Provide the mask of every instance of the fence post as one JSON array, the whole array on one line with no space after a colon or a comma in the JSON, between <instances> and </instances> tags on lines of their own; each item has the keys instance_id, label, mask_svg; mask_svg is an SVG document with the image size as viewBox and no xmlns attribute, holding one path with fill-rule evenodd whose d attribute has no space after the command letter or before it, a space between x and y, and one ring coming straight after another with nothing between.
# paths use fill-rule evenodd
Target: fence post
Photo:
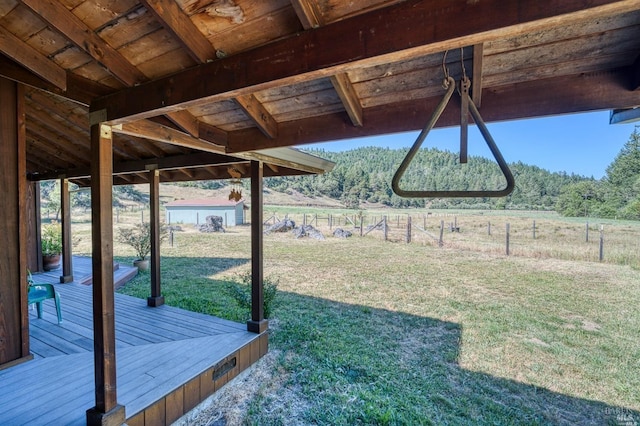
<instances>
[{"instance_id":1,"label":"fence post","mask_svg":"<svg viewBox=\"0 0 640 426\"><path fill-rule=\"evenodd\" d=\"M444 246L443 245L443 240L444 224L444 220L441 220L440 223L440 231L438 245L440 247Z\"/></svg>"},{"instance_id":2,"label":"fence post","mask_svg":"<svg viewBox=\"0 0 640 426\"><path fill-rule=\"evenodd\" d=\"M426 214L423 214L423 229L426 229Z\"/></svg>"},{"instance_id":3,"label":"fence post","mask_svg":"<svg viewBox=\"0 0 640 426\"><path fill-rule=\"evenodd\" d=\"M411 216L408 215L407 218L407 227L406 240L407 244L411 243L412 224L411 220Z\"/></svg>"},{"instance_id":4,"label":"fence post","mask_svg":"<svg viewBox=\"0 0 640 426\"><path fill-rule=\"evenodd\" d=\"M510 254L510 246L509 248L510 242L510 225L508 222L506 225L506 255L509 256Z\"/></svg>"},{"instance_id":5,"label":"fence post","mask_svg":"<svg viewBox=\"0 0 640 426\"><path fill-rule=\"evenodd\" d=\"M387 222L387 215L383 216L383 227L384 237L384 241L387 241L388 237Z\"/></svg>"},{"instance_id":6,"label":"fence post","mask_svg":"<svg viewBox=\"0 0 640 426\"><path fill-rule=\"evenodd\" d=\"M533 223L532 234L534 241L536 238L536 223L534 219Z\"/></svg>"},{"instance_id":7,"label":"fence post","mask_svg":"<svg viewBox=\"0 0 640 426\"><path fill-rule=\"evenodd\" d=\"M360 237L364 236L363 235L363 215L361 215L360 218Z\"/></svg>"},{"instance_id":8,"label":"fence post","mask_svg":"<svg viewBox=\"0 0 640 426\"><path fill-rule=\"evenodd\" d=\"M587 221L586 226L586 242L589 242L589 224Z\"/></svg>"},{"instance_id":9,"label":"fence post","mask_svg":"<svg viewBox=\"0 0 640 426\"><path fill-rule=\"evenodd\" d=\"M306 227L307 221L307 215L308 214L304 213L303 220L303 225L305 225Z\"/></svg>"},{"instance_id":10,"label":"fence post","mask_svg":"<svg viewBox=\"0 0 640 426\"><path fill-rule=\"evenodd\" d=\"M329 214L328 220L328 224L331 231L332 229L333 223L333 219L331 214Z\"/></svg>"},{"instance_id":11,"label":"fence post","mask_svg":"<svg viewBox=\"0 0 640 426\"><path fill-rule=\"evenodd\" d=\"M171 247L175 246L174 245L174 230L171 228L169 232L169 242Z\"/></svg>"},{"instance_id":12,"label":"fence post","mask_svg":"<svg viewBox=\"0 0 640 426\"><path fill-rule=\"evenodd\" d=\"M491 236L491 224L489 220L487 229L488 231L488 235Z\"/></svg>"},{"instance_id":13,"label":"fence post","mask_svg":"<svg viewBox=\"0 0 640 426\"><path fill-rule=\"evenodd\" d=\"M141 224L144 224L144 210L141 209Z\"/></svg>"},{"instance_id":14,"label":"fence post","mask_svg":"<svg viewBox=\"0 0 640 426\"><path fill-rule=\"evenodd\" d=\"M603 261L604 255L604 236L603 225L600 225L600 231L599 250L599 260L602 261Z\"/></svg>"}]
</instances>

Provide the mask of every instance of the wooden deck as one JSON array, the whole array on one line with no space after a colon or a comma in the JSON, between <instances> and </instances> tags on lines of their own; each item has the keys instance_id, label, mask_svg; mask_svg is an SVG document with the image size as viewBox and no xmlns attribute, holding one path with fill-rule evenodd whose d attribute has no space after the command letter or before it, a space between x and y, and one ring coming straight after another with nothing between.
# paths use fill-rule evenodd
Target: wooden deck
<instances>
[{"instance_id":1,"label":"wooden deck","mask_svg":"<svg viewBox=\"0 0 640 426\"><path fill-rule=\"evenodd\" d=\"M246 331L246 325L166 306L149 308L144 300L116 293L115 311L117 354L118 402L125 406L128 425L171 423L255 361L268 350L266 334L258 335ZM35 310L30 312L30 342L34 360L0 371L0 425L85 424L85 411L94 406L94 385L91 299L92 287L74 282L67 284L55 284L61 298L63 322L58 326L53 300L44 301L44 318L38 319ZM47 282L42 275L35 275L35 282Z\"/></svg>"}]
</instances>

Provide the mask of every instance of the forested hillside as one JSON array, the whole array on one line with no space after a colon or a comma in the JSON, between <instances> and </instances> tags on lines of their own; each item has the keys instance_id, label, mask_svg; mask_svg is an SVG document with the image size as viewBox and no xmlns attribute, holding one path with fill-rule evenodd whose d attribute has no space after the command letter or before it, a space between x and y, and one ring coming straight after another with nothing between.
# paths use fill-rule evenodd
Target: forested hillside
<instances>
[{"instance_id":1,"label":"forested hillside","mask_svg":"<svg viewBox=\"0 0 640 426\"><path fill-rule=\"evenodd\" d=\"M333 172L317 176L270 178L264 184L269 188L280 191L295 190L310 196L323 195L341 200L346 206L356 208L362 203L379 203L394 207L420 207L445 208L449 207L466 208L554 209L558 197L565 186L589 180L580 176L549 172L538 167L519 163L509 164L516 179L516 190L507 198L461 199L412 199L400 198L391 191L391 183L393 175L407 153L407 149L391 149L368 147L339 153L315 150L307 152L336 162ZM402 189L443 190L495 190L504 187L505 180L495 161L471 156L467 164L459 164L458 154L434 149L422 149L416 156L401 181Z\"/></svg>"}]
</instances>

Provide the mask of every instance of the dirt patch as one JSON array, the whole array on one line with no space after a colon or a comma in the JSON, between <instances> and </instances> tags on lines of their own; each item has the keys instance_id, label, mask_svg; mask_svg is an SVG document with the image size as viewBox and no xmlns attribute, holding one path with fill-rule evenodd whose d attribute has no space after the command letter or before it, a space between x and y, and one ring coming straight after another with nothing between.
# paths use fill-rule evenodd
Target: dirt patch
<instances>
[{"instance_id":1,"label":"dirt patch","mask_svg":"<svg viewBox=\"0 0 640 426\"><path fill-rule=\"evenodd\" d=\"M282 379L273 380L276 369L278 351L270 351L262 358L192 410L176 421L173 426L217 426L242 424L247 412L250 402L256 397L259 392L264 392L265 385L271 387L280 387L283 381Z\"/></svg>"},{"instance_id":2,"label":"dirt patch","mask_svg":"<svg viewBox=\"0 0 640 426\"><path fill-rule=\"evenodd\" d=\"M175 422L173 426L225 426L246 424L246 417L251 404L256 399L261 399L261 411L272 413L281 413L286 419L286 424L303 424L303 414L309 409L309 404L296 387L288 386L289 376L280 366L278 359L281 355L280 351L270 350L263 358L235 378L210 397Z\"/></svg>"}]
</instances>

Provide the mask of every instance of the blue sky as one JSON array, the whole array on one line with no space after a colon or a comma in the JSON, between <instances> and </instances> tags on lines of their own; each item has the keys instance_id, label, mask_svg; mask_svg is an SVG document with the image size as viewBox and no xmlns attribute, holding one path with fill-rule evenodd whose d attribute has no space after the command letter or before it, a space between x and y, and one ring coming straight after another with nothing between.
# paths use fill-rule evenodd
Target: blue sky
<instances>
[{"instance_id":1,"label":"blue sky","mask_svg":"<svg viewBox=\"0 0 640 426\"><path fill-rule=\"evenodd\" d=\"M553 172L564 171L598 179L604 176L607 167L613 160L627 141L634 128L634 123L609 125L609 111L595 112L495 123L487 125L488 129L507 162L521 161L526 164L535 165ZM394 148L410 147L414 142L419 132L410 132L381 136L346 140L304 146L336 152L343 151L363 146L374 146ZM421 147L431 147L454 152L459 152L459 127L432 130ZM479 155L491 159L491 154L476 127L469 126L469 155Z\"/></svg>"}]
</instances>

